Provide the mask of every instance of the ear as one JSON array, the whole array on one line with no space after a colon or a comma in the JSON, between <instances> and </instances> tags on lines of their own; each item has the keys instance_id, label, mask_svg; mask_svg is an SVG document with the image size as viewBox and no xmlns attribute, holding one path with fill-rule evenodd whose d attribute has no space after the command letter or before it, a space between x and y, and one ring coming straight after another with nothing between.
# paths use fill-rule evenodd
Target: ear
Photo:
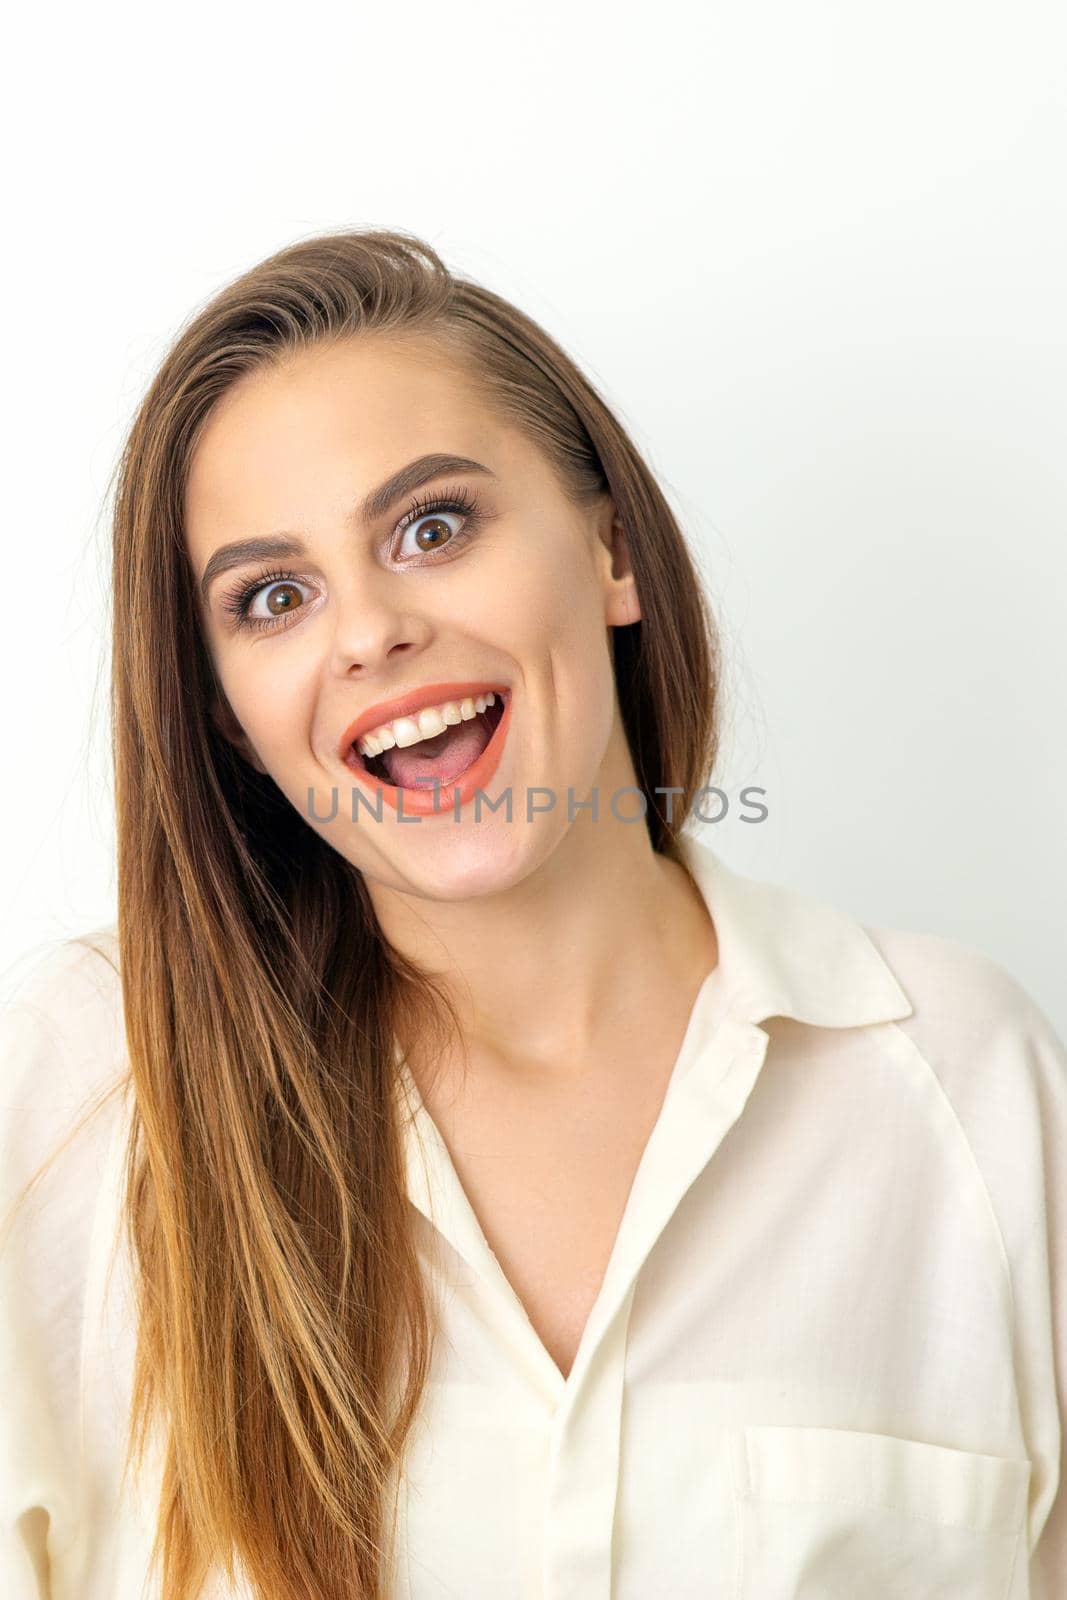
<instances>
[{"instance_id":1,"label":"ear","mask_svg":"<svg viewBox=\"0 0 1067 1600\"><path fill-rule=\"evenodd\" d=\"M266 769L261 762L224 696L219 695L210 703L209 713L216 728L223 737L235 746L242 758L262 774L266 775Z\"/></svg>"},{"instance_id":2,"label":"ear","mask_svg":"<svg viewBox=\"0 0 1067 1600\"><path fill-rule=\"evenodd\" d=\"M631 562L628 540L613 502L608 499L598 529L600 544L599 555L605 602L605 622L607 626L625 626L641 620L641 609Z\"/></svg>"}]
</instances>

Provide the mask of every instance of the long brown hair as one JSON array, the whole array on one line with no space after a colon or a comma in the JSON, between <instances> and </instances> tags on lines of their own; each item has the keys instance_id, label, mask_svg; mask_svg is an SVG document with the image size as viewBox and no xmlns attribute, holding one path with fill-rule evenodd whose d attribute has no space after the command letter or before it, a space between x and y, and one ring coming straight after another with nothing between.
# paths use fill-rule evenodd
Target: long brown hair
<instances>
[{"instance_id":1,"label":"long brown hair","mask_svg":"<svg viewBox=\"0 0 1067 1600\"><path fill-rule=\"evenodd\" d=\"M643 618L612 633L618 699L654 848L677 857L676 837L715 760L719 736L717 637L695 562L652 472L600 396L556 342L505 299L450 271L430 245L404 232L331 232L279 251L223 289L180 330L138 411L118 468L113 545L113 728L118 845L118 945L134 1110L126 1154L124 1210L138 1283L138 1335L126 1466L140 1463L153 1424L163 1429L163 1479L155 1546L164 1600L194 1600L213 1561L242 1575L261 1600L375 1600L383 1593L395 1532L395 1479L429 1371L434 1332L404 1181L402 1110L395 1097L398 1020L436 1048L456 1022L443 994L383 939L361 876L214 727L206 711L216 684L198 621L181 522L188 463L214 404L237 379L321 341L404 331L430 336L468 371L488 400L546 454L576 505L610 491L628 542Z\"/></svg>"}]
</instances>

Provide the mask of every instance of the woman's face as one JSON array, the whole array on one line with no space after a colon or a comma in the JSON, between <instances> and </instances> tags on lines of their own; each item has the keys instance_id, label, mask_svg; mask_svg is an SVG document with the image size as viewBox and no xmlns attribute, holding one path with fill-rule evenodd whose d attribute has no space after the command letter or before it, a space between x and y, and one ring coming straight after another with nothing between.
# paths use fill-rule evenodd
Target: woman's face
<instances>
[{"instance_id":1,"label":"woman's face","mask_svg":"<svg viewBox=\"0 0 1067 1600\"><path fill-rule=\"evenodd\" d=\"M617 708L608 627L638 620L637 596L609 497L580 512L566 499L546 458L486 405L458 367L427 338L358 338L303 353L282 369L250 375L226 393L210 418L192 461L185 502L186 543L206 641L226 700L211 709L218 727L271 779L321 836L372 880L404 892L452 900L502 888L526 876L589 811L567 812L598 787L600 814L607 814L612 791L635 781ZM478 686L503 688L506 713L444 715L449 733L408 745L413 725L396 723L399 696L438 706L473 698ZM468 461L408 482L372 508L370 496L408 465L432 454ZM349 743L356 722L367 728L390 724L372 777ZM511 812L476 804L456 767L469 770L491 803L511 792ZM285 553L225 552L237 541L289 540ZM456 497L470 509L425 508ZM637 802L632 794L618 803L631 816Z\"/></svg>"}]
</instances>

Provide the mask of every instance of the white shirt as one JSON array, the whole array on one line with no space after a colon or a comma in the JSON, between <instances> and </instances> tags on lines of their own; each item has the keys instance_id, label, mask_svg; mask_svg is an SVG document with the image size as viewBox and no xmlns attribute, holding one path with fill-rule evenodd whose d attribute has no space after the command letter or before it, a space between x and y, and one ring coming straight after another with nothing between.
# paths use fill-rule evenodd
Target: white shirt
<instances>
[{"instance_id":1,"label":"white shirt","mask_svg":"<svg viewBox=\"0 0 1067 1600\"><path fill-rule=\"evenodd\" d=\"M1059 1491L1067 1378L1067 1053L1042 1011L1005 969L973 948L933 935L867 927L821 900L732 872L705 841L685 839L685 858L716 923L720 962L698 993L658 1120L643 1154L601 1288L566 1380L546 1351L487 1244L437 1129L405 1068L397 1086L412 1095L407 1176L427 1279L444 1325L402 1486L398 1559L389 1594L407 1600L1061 1600L1067 1593L1067 1490ZM4 1247L0 1294L0 1596L8 1600L139 1600L147 1567L153 1488L121 1497L117 1473L133 1346L128 1277L102 1281L116 1225L125 1101L114 1100L55 1164L42 1201ZM119 981L105 961L70 942L51 952L3 1015L0 1106L0 1203L3 1207L91 1090L124 1070ZM246 1594L212 1579L204 1596ZM93 936L114 957L114 929Z\"/></svg>"}]
</instances>

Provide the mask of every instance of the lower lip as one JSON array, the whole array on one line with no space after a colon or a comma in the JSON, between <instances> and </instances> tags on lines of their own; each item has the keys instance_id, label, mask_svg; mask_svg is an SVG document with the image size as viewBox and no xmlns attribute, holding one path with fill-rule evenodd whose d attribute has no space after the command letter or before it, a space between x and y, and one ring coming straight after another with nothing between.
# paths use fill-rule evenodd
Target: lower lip
<instances>
[{"instance_id":1,"label":"lower lip","mask_svg":"<svg viewBox=\"0 0 1067 1600\"><path fill-rule=\"evenodd\" d=\"M379 792L390 807L406 816L428 816L455 811L471 802L479 789L484 790L495 774L502 755L510 721L512 696L509 691L504 698L504 710L488 744L471 766L453 780L414 788L399 787L382 781L364 767L358 754L353 748L346 763L375 797Z\"/></svg>"}]
</instances>

